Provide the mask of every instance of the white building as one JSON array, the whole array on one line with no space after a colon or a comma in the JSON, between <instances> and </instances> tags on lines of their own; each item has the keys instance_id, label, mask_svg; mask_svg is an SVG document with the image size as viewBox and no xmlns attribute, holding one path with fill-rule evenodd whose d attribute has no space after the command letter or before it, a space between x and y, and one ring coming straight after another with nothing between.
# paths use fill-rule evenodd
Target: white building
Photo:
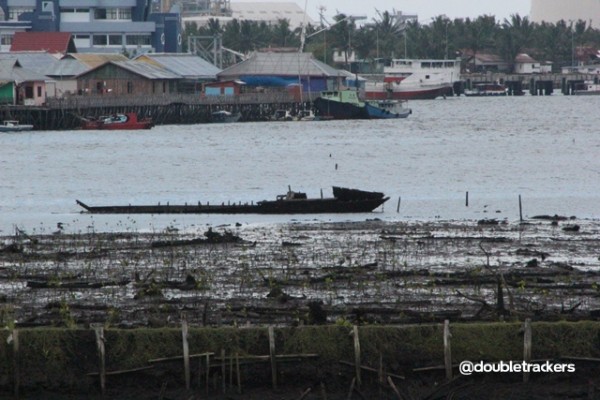
<instances>
[{"instance_id":1,"label":"white building","mask_svg":"<svg viewBox=\"0 0 600 400\"><path fill-rule=\"evenodd\" d=\"M231 10L231 16L206 15L186 16L182 18L183 24L190 23L195 23L199 26L203 26L207 24L209 19L218 19L223 26L233 19L265 22L268 24L277 24L279 20L284 19L288 20L290 24L290 29L293 30L301 26L305 20L307 24L316 25L317 23L311 19L297 3L293 2L261 2L239 3L233 2L230 4Z\"/></svg>"}]
</instances>

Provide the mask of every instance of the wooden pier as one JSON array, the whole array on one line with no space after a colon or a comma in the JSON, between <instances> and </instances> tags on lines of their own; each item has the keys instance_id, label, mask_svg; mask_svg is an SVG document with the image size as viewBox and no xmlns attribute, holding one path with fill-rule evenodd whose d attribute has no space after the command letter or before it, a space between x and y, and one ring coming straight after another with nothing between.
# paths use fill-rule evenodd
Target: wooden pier
<instances>
[{"instance_id":1,"label":"wooden pier","mask_svg":"<svg viewBox=\"0 0 600 400\"><path fill-rule=\"evenodd\" d=\"M150 117L157 125L170 124L190 124L211 122L211 113L220 109L242 114L241 121L265 121L271 119L276 110L284 109L296 114L299 110L309 108L315 95L307 93L301 96L285 93L253 93L236 96L219 96L203 97L191 95L145 97L117 96L77 96L61 99L49 99L43 107L23 106L0 106L0 120L17 120L24 124L32 124L35 130L70 130L79 128L82 118L128 112L136 112L139 117Z\"/></svg>"}]
</instances>

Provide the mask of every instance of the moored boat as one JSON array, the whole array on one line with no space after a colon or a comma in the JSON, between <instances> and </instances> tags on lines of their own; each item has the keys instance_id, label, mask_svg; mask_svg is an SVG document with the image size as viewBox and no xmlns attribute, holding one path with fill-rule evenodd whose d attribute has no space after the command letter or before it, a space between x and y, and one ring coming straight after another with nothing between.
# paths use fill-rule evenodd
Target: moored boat
<instances>
[{"instance_id":1,"label":"moored boat","mask_svg":"<svg viewBox=\"0 0 600 400\"><path fill-rule=\"evenodd\" d=\"M404 107L405 101L397 100L373 100L371 101L366 101L365 106L371 119L384 119L407 118L412 113L411 109Z\"/></svg>"},{"instance_id":2,"label":"moored boat","mask_svg":"<svg viewBox=\"0 0 600 400\"><path fill-rule=\"evenodd\" d=\"M384 67L384 76L383 81L366 81L365 86L365 99L372 100L394 99L399 100L432 99L453 94L453 84L460 80L460 60L393 59L389 66Z\"/></svg>"},{"instance_id":3,"label":"moored boat","mask_svg":"<svg viewBox=\"0 0 600 400\"><path fill-rule=\"evenodd\" d=\"M329 198L308 198L306 193L289 191L284 195L277 196L275 200L266 200L255 203L210 205L210 203L203 204L199 202L195 204L173 205L168 204L148 205L98 206L90 206L78 200L75 202L88 212L95 214L185 214L202 213L225 214L303 214L326 213L356 213L371 212L390 199L381 192L371 192L353 189L334 187L334 196Z\"/></svg>"},{"instance_id":4,"label":"moored boat","mask_svg":"<svg viewBox=\"0 0 600 400\"><path fill-rule=\"evenodd\" d=\"M359 100L357 91L353 90L340 90L338 91L327 91L321 92L320 96L314 100L313 105L319 112L319 116L329 117L335 119L369 119L369 115L365 107L365 103Z\"/></svg>"},{"instance_id":5,"label":"moored boat","mask_svg":"<svg viewBox=\"0 0 600 400\"><path fill-rule=\"evenodd\" d=\"M595 81L586 81L582 83L575 86L572 92L573 95L600 95L600 84L596 83L593 82Z\"/></svg>"},{"instance_id":6,"label":"moored boat","mask_svg":"<svg viewBox=\"0 0 600 400\"><path fill-rule=\"evenodd\" d=\"M139 119L136 113L130 112L132 113L123 113L113 114L109 116L102 116L98 118L83 118L81 129L96 130L126 130L149 129L155 125L150 118Z\"/></svg>"},{"instance_id":7,"label":"moored boat","mask_svg":"<svg viewBox=\"0 0 600 400\"><path fill-rule=\"evenodd\" d=\"M211 122L218 123L227 123L238 122L241 117L241 113L233 113L226 110L218 110L220 111L215 111L211 113Z\"/></svg>"},{"instance_id":8,"label":"moored boat","mask_svg":"<svg viewBox=\"0 0 600 400\"><path fill-rule=\"evenodd\" d=\"M27 124L20 124L19 121L15 120L4 120L2 124L0 124L0 132L15 132L32 130L33 129L33 125Z\"/></svg>"},{"instance_id":9,"label":"moored boat","mask_svg":"<svg viewBox=\"0 0 600 400\"><path fill-rule=\"evenodd\" d=\"M494 82L484 82L473 84L473 89L466 89L464 92L465 96L471 97L492 96L506 96L508 92L508 88L504 85Z\"/></svg>"}]
</instances>

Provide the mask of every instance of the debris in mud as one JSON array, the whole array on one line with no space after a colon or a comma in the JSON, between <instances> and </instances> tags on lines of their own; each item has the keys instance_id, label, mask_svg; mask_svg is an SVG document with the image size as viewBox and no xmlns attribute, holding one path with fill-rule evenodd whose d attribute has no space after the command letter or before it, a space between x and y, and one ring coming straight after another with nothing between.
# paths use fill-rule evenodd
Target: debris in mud
<instances>
[{"instance_id":1,"label":"debris in mud","mask_svg":"<svg viewBox=\"0 0 600 400\"><path fill-rule=\"evenodd\" d=\"M242 241L242 239L226 229L224 233L214 232L210 227L204 234L205 238L199 238L187 240L156 241L151 243L151 248L195 245L210 244L219 244L238 243Z\"/></svg>"},{"instance_id":2,"label":"debris in mud","mask_svg":"<svg viewBox=\"0 0 600 400\"><path fill-rule=\"evenodd\" d=\"M579 232L580 230L580 226L576 224L572 225L569 225L562 228L563 231L568 232Z\"/></svg>"},{"instance_id":3,"label":"debris in mud","mask_svg":"<svg viewBox=\"0 0 600 400\"><path fill-rule=\"evenodd\" d=\"M263 324L294 325L300 322L315 324L354 321L381 324L402 324L447 318L458 321L498 320L500 314L494 309L500 295L504 298L505 317L526 316L540 320L554 320L561 314L572 320L590 318L590 310L600 309L600 263L597 250L600 246L600 221L577 221L586 237L555 229L546 223L531 221L526 225L505 222L484 230L473 221L401 222L366 221L350 223L297 223L273 226L237 227L235 232L209 230L200 235L196 232L109 233L41 235L19 243L23 253L0 252L0 289L4 306L18 325L54 325L57 318L83 323L109 321L112 326L132 327L171 321L184 310L191 325ZM60 315L43 307L56 302L65 305ZM479 299L491 307L482 311L482 304L469 299ZM206 243L233 243L237 245L211 246ZM282 246L283 242L302 246Z\"/></svg>"}]
</instances>

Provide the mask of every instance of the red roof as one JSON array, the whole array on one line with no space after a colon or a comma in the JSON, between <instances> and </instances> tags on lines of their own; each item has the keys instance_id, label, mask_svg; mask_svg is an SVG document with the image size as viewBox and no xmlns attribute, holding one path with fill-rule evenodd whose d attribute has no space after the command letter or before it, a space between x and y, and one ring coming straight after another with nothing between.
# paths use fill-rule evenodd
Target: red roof
<instances>
[{"instance_id":1,"label":"red roof","mask_svg":"<svg viewBox=\"0 0 600 400\"><path fill-rule=\"evenodd\" d=\"M10 51L12 52L21 51L45 51L51 53L61 53L76 52L75 46L70 32L16 32L14 35Z\"/></svg>"}]
</instances>

